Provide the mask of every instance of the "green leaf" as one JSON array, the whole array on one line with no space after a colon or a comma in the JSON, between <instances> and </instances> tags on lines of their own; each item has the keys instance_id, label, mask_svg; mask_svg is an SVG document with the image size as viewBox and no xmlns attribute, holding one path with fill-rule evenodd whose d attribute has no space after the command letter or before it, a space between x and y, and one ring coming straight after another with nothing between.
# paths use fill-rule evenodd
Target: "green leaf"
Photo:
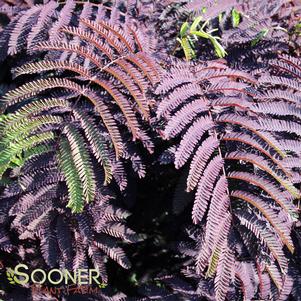
<instances>
[{"instance_id":1,"label":"green leaf","mask_svg":"<svg viewBox=\"0 0 301 301\"><path fill-rule=\"evenodd\" d=\"M186 60L188 61L194 58L195 56L195 52L192 45L193 45L193 43L191 39L188 38L190 37L185 37L181 39L179 39L179 41L180 43L184 52Z\"/></svg>"},{"instance_id":2,"label":"green leaf","mask_svg":"<svg viewBox=\"0 0 301 301\"><path fill-rule=\"evenodd\" d=\"M66 136L69 142L71 148L71 152L73 161L78 173L82 184L84 197L87 203L88 203L94 200L96 187L96 183L93 169L89 152L86 148L84 139L78 129L71 125L65 127Z\"/></svg>"},{"instance_id":3,"label":"green leaf","mask_svg":"<svg viewBox=\"0 0 301 301\"><path fill-rule=\"evenodd\" d=\"M0 151L0 179L1 179L4 173L11 165L11 163L17 162L22 163L18 159L22 158L20 154L25 151L34 147L35 146L50 140L54 139L54 133L50 132L46 132L40 134L29 136L30 137L27 136L16 142L10 142L4 149ZM24 164L23 160L22 164Z\"/></svg>"},{"instance_id":4,"label":"green leaf","mask_svg":"<svg viewBox=\"0 0 301 301\"><path fill-rule=\"evenodd\" d=\"M218 37L213 36L206 32L202 31L192 31L191 34L194 35L207 39L209 39L213 45L216 53L218 57L222 58L226 56L227 53L220 43L216 40L220 38Z\"/></svg>"},{"instance_id":5,"label":"green leaf","mask_svg":"<svg viewBox=\"0 0 301 301\"><path fill-rule=\"evenodd\" d=\"M220 43L217 40L217 39L211 36L210 39L214 47L216 53L218 57L222 58L226 56L227 54L227 53Z\"/></svg>"},{"instance_id":6,"label":"green leaf","mask_svg":"<svg viewBox=\"0 0 301 301\"><path fill-rule=\"evenodd\" d=\"M190 31L196 31L198 26L199 26L199 24L202 20L203 17L202 16L198 16L193 22L190 28Z\"/></svg>"},{"instance_id":7,"label":"green leaf","mask_svg":"<svg viewBox=\"0 0 301 301\"><path fill-rule=\"evenodd\" d=\"M212 254L210 258L208 268L205 277L207 278L211 278L215 274L218 263L220 256L221 251L220 248L216 248L212 253Z\"/></svg>"},{"instance_id":8,"label":"green leaf","mask_svg":"<svg viewBox=\"0 0 301 301\"><path fill-rule=\"evenodd\" d=\"M203 24L201 28L201 31L204 31L204 28L209 24L210 20L211 19L207 19Z\"/></svg>"},{"instance_id":9,"label":"green leaf","mask_svg":"<svg viewBox=\"0 0 301 301\"><path fill-rule=\"evenodd\" d=\"M222 12L218 15L219 23L221 23L223 18L224 13Z\"/></svg>"},{"instance_id":10,"label":"green leaf","mask_svg":"<svg viewBox=\"0 0 301 301\"><path fill-rule=\"evenodd\" d=\"M11 159L11 162L15 165L19 167L21 167L24 163L24 159L23 159L21 154L17 154L16 157Z\"/></svg>"},{"instance_id":11,"label":"green leaf","mask_svg":"<svg viewBox=\"0 0 301 301\"><path fill-rule=\"evenodd\" d=\"M42 116L33 118L29 118L25 117L19 120L14 120L14 122L10 124L7 125L3 133L7 136L2 140L5 142L15 141L18 140L23 137L29 136L30 133L44 126L44 125L53 124L59 124L64 120L60 117L56 116L46 115L47 116Z\"/></svg>"},{"instance_id":12,"label":"green leaf","mask_svg":"<svg viewBox=\"0 0 301 301\"><path fill-rule=\"evenodd\" d=\"M233 27L237 27L239 25L241 17L239 12L235 9L233 9L231 13L232 15L232 21Z\"/></svg>"},{"instance_id":13,"label":"green leaf","mask_svg":"<svg viewBox=\"0 0 301 301\"><path fill-rule=\"evenodd\" d=\"M180 32L180 36L181 38L185 37L189 29L189 24L188 22L184 22L181 27Z\"/></svg>"},{"instance_id":14,"label":"green leaf","mask_svg":"<svg viewBox=\"0 0 301 301\"><path fill-rule=\"evenodd\" d=\"M194 35L207 39L209 38L209 34L205 33L207 32L201 31L192 31L190 32L193 36Z\"/></svg>"},{"instance_id":15,"label":"green leaf","mask_svg":"<svg viewBox=\"0 0 301 301\"><path fill-rule=\"evenodd\" d=\"M66 207L70 208L73 213L79 213L83 211L84 205L84 198L82 184L77 170L72 158L71 148L66 138L62 138L60 141L58 157L59 166L63 173L65 177L68 190L69 194L69 201Z\"/></svg>"}]
</instances>

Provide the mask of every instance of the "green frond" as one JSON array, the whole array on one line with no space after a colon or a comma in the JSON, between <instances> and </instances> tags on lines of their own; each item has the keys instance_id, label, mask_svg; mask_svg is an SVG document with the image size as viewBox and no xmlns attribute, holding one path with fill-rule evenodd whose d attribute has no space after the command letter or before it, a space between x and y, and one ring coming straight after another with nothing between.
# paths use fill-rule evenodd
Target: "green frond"
<instances>
[{"instance_id":1,"label":"green frond","mask_svg":"<svg viewBox=\"0 0 301 301\"><path fill-rule=\"evenodd\" d=\"M210 278L213 277L216 271L217 267L220 257L221 251L221 247L219 247L214 250L209 260L209 264L208 269L206 275L206 277Z\"/></svg>"},{"instance_id":2,"label":"green frond","mask_svg":"<svg viewBox=\"0 0 301 301\"><path fill-rule=\"evenodd\" d=\"M21 165L24 163L23 152L29 150L35 146L50 140L54 139L54 133L50 132L47 132L23 138L16 142L12 142L8 144L5 148L0 151L0 179L5 171L9 168L13 166L14 164Z\"/></svg>"},{"instance_id":3,"label":"green frond","mask_svg":"<svg viewBox=\"0 0 301 301\"><path fill-rule=\"evenodd\" d=\"M58 124L62 123L63 119L62 118L58 116L47 115L45 116L34 117L28 118L23 118L12 124L8 124L4 131L4 136L3 143L7 142L9 143L13 141L19 140L19 137L25 137L31 133L32 131L36 130L41 127L48 124Z\"/></svg>"},{"instance_id":4,"label":"green frond","mask_svg":"<svg viewBox=\"0 0 301 301\"><path fill-rule=\"evenodd\" d=\"M190 34L193 35L197 36L202 38L209 39L212 44L214 47L216 53L218 57L222 58L226 56L227 53L223 47L218 41L219 37L211 35L211 34L206 32L202 30L198 31L191 31Z\"/></svg>"},{"instance_id":5,"label":"green frond","mask_svg":"<svg viewBox=\"0 0 301 301\"><path fill-rule=\"evenodd\" d=\"M128 126L132 133L135 139L139 139L139 125L135 115L128 101L110 81L93 76L88 69L81 66L75 63L51 61L43 61L35 63L31 63L16 69L17 74L35 73L43 71L56 70L67 70L75 72L79 74L88 80L92 81L108 92L116 102L126 118ZM67 80L63 85L63 80L59 78L49 78L44 82L40 82L44 80L34 81L24 85L19 88L14 90L6 95L5 98L10 99L23 99L38 94L43 90L62 87L76 91L83 95L87 94L81 89L81 87L74 82ZM123 83L128 90L136 100L139 106L145 112L145 116L148 116L147 112L148 108L142 104L143 100L143 96L137 92L135 87L131 83L127 81L125 75L120 76L119 72L114 72L113 69L108 67L106 70L118 79L122 83ZM99 105L94 103L97 107ZM38 86L40 84L40 89Z\"/></svg>"},{"instance_id":6,"label":"green frond","mask_svg":"<svg viewBox=\"0 0 301 301\"><path fill-rule=\"evenodd\" d=\"M197 17L196 17L192 24L190 28L191 31L196 31L199 26L201 21L202 21L203 17L204 16L199 16Z\"/></svg>"},{"instance_id":7,"label":"green frond","mask_svg":"<svg viewBox=\"0 0 301 301\"><path fill-rule=\"evenodd\" d=\"M74 213L79 213L83 211L84 205L84 201L83 203L84 198L82 185L81 180L74 162L73 159L71 148L66 138L62 138L60 141L58 159L59 166L63 173L64 174L69 194L69 200L67 206Z\"/></svg>"},{"instance_id":8,"label":"green frond","mask_svg":"<svg viewBox=\"0 0 301 301\"><path fill-rule=\"evenodd\" d=\"M213 46L215 51L216 55L221 58L226 57L227 53L223 47L218 41L220 37L212 35L212 33L218 29L214 29L210 31L206 32L205 28L209 22L209 19L201 25L200 24L202 20L202 16L198 16L193 22L191 26L188 22L183 23L180 30L180 38L177 39L181 46L184 52L185 56L188 61L196 57L194 47L195 49L194 40L197 41L197 37L209 40ZM239 18L239 14L235 13L235 22L240 22L236 19Z\"/></svg>"},{"instance_id":9,"label":"green frond","mask_svg":"<svg viewBox=\"0 0 301 301\"><path fill-rule=\"evenodd\" d=\"M180 34L181 38L185 37L189 31L189 24L188 22L184 22L182 25L180 30Z\"/></svg>"},{"instance_id":10,"label":"green frond","mask_svg":"<svg viewBox=\"0 0 301 301\"><path fill-rule=\"evenodd\" d=\"M7 169L17 166L21 167L37 150L39 154L45 151L45 145L43 147L39 144L54 138L54 133L48 131L40 134L32 135L39 129L50 124L61 124L63 121L62 117L49 115L33 117L29 117L29 115L44 109L47 108L46 100L40 102L38 101L31 103L12 113L1 116L0 127L1 134L0 147L0 175L2 176ZM55 104L50 102L48 105Z\"/></svg>"},{"instance_id":11,"label":"green frond","mask_svg":"<svg viewBox=\"0 0 301 301\"><path fill-rule=\"evenodd\" d=\"M178 40L184 52L186 60L189 61L195 58L195 54L194 47L193 43L189 37L185 36Z\"/></svg>"},{"instance_id":12,"label":"green frond","mask_svg":"<svg viewBox=\"0 0 301 301\"><path fill-rule=\"evenodd\" d=\"M239 24L241 20L240 14L236 9L232 9L231 16L232 14L232 21L233 27L237 27Z\"/></svg>"},{"instance_id":13,"label":"green frond","mask_svg":"<svg viewBox=\"0 0 301 301\"><path fill-rule=\"evenodd\" d=\"M73 125L67 125L65 129L66 136L69 142L71 150L72 158L81 182L83 189L83 194L86 202L90 202L94 200L95 193L96 187L96 183L94 174L89 153L85 146L85 142L82 136L78 130Z\"/></svg>"}]
</instances>

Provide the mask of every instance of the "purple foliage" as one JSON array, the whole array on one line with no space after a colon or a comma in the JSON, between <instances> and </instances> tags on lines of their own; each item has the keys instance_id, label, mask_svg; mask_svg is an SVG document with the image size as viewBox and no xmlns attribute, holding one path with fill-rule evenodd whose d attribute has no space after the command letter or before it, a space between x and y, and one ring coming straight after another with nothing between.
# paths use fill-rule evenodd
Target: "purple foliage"
<instances>
[{"instance_id":1,"label":"purple foliage","mask_svg":"<svg viewBox=\"0 0 301 301\"><path fill-rule=\"evenodd\" d=\"M92 267L98 268L108 288L93 294L56 297L52 294L32 291L28 288L5 289L4 300L50 300L192 300L300 300L301 254L300 219L301 93L300 25L301 5L298 0L288 1L225 1L174 0L154 1L143 0L89 1L67 1L2 0L0 4L0 59L5 67L0 73L1 84L0 149L0 257L10 255L10 260L27 262L33 267L78 269ZM226 53L225 59L217 59L211 39L192 37L196 60L187 61L177 39L183 22L194 22L198 15L207 33L214 31ZM165 190L173 190L174 200L165 199L169 212L152 207L152 195L142 196L148 201L139 207L138 187L151 170L155 171L151 179L159 183L166 181ZM155 245L171 258L161 266L145 268L149 245ZM152 221L155 233L146 235L137 234L148 209L156 214ZM169 233L174 224L176 237ZM133 218L128 218L132 209L135 214Z\"/></svg>"}]
</instances>

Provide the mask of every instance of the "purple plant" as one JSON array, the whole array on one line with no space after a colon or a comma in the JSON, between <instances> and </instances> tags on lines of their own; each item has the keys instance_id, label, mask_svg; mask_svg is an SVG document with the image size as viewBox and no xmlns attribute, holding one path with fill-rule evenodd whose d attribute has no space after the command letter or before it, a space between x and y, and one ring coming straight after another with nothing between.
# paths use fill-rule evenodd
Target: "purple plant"
<instances>
[{"instance_id":1,"label":"purple plant","mask_svg":"<svg viewBox=\"0 0 301 301\"><path fill-rule=\"evenodd\" d=\"M3 286L6 300L20 300L21 294L31 300L300 300L300 200L301 72L299 22L301 7L297 1L174 1L76 1L1 1L0 12L3 19L0 35L0 57L4 67L1 71L0 160L1 193L0 216L0 256L8 256L8 262L26 262L33 267L78 269L96 267L108 287L99 293L71 296L38 293L26 288L9 289L8 284ZM216 40L224 50L223 59L217 59ZM158 251L158 258L169 260L146 263ZM186 56L187 48L195 56ZM190 24L183 35L183 25ZM214 41L209 36L214 31ZM171 194L175 196L172 205Z\"/></svg>"}]
</instances>

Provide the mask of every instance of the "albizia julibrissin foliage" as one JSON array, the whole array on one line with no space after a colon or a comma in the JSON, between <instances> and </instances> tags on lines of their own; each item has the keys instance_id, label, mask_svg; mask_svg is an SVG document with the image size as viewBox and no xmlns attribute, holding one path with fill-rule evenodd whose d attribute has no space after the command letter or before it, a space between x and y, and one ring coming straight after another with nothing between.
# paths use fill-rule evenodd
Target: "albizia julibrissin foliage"
<instances>
[{"instance_id":1,"label":"albizia julibrissin foliage","mask_svg":"<svg viewBox=\"0 0 301 301\"><path fill-rule=\"evenodd\" d=\"M143 284L134 284L142 300L300 300L300 218L299 214L301 155L301 60L297 58L299 41L297 23L300 7L296 1L282 1L278 4L267 1L173 1L97 1L79 3L73 0L61 1L46 1L2 2L0 13L8 19L0 37L0 59L11 67L10 77L1 89L0 146L1 203L0 208L0 249L5 253L15 253L16 261L24 261L33 266L58 267L72 270L94 266L100 270L103 282L111 283L107 270L108 257L127 270L132 266L121 245L140 242L142 236L131 230L126 221L130 211L120 208L128 205L125 199L136 196L127 185L128 181L139 183L139 178L144 177L149 167L158 161L153 152L169 146L160 158L161 163L175 163L174 179L167 179L158 165L157 180L167 182L166 188L184 171L175 192L175 212L182 217L173 216L172 222L192 220L185 234L175 242L177 249L168 275L158 275L154 284L145 275ZM191 46L199 59L189 62L183 60L183 51L175 40L183 22L202 14L196 29L203 30L203 40L196 37ZM88 300L126 300L126 296L115 287L109 287L107 291L84 297ZM29 300L52 300L52 295L42 295L25 289L6 294L7 300L17 300L24 292ZM217 59L214 47L206 37L214 29L225 52L225 59ZM137 282L134 267L130 278ZM145 166L141 157L146 157L150 166ZM180 277L179 256L183 265Z\"/></svg>"},{"instance_id":2,"label":"albizia julibrissin foliage","mask_svg":"<svg viewBox=\"0 0 301 301\"><path fill-rule=\"evenodd\" d=\"M44 5L35 6L21 13L22 17L3 34L9 35L8 54L16 53L27 45L33 55L26 63L12 70L13 78L20 78L22 84L2 96L2 110L1 121L0 176L5 184L2 196L1 211L3 215L1 247L5 252L12 252L17 247L11 240L9 231L16 231L19 240L26 241L38 239L40 252L49 268L58 266L72 270L88 267L90 258L93 265L99 269L104 282L108 281L105 265L106 257L110 257L124 268L130 268L130 263L123 251L118 245L118 239L130 243L136 242L141 238L124 224L127 212L113 205L114 194L107 189L123 191L128 183L124 165L128 160L139 177L144 177L145 170L135 146L137 139L150 153L154 150L151 138L144 128L150 118L150 107L154 104L148 93L149 88L159 81L160 71L152 57L145 40L139 39L139 31L132 20L119 20L119 14L107 14L108 9L87 3L78 10L74 1L68 1L59 11L53 11L59 4L51 1ZM36 39L44 34L50 37L38 43ZM57 16L58 20L54 23L48 11ZM76 14L75 20L71 20L72 14Z\"/></svg>"},{"instance_id":3,"label":"albizia julibrissin foliage","mask_svg":"<svg viewBox=\"0 0 301 301\"><path fill-rule=\"evenodd\" d=\"M196 272L206 278L215 276L214 283L217 300L224 300L230 285L238 278L248 300L253 298L258 287L262 290L265 284L260 282L262 277L269 275L272 281L270 285L276 287L280 295L288 287L287 282L293 281L288 272L289 261L286 252L294 253L294 246L291 235L292 228L298 217L297 201L301 197L296 185L300 182L297 164L299 157L298 141L301 133L300 112L297 103L301 86L299 81L301 61L284 55L270 62L271 68L282 71L277 77L272 75L253 76L244 72L227 68L223 63L199 63L195 66L181 63L177 64L165 75L164 79L157 89L162 98L157 110L158 117L167 120L162 135L166 139L178 138L174 155L175 167L179 169L189 163L186 190L195 192L192 214L193 223L202 227L202 231L198 233L195 254ZM246 269L247 277L239 274L246 254L250 256ZM249 277L254 277L253 290L248 283Z\"/></svg>"}]
</instances>

